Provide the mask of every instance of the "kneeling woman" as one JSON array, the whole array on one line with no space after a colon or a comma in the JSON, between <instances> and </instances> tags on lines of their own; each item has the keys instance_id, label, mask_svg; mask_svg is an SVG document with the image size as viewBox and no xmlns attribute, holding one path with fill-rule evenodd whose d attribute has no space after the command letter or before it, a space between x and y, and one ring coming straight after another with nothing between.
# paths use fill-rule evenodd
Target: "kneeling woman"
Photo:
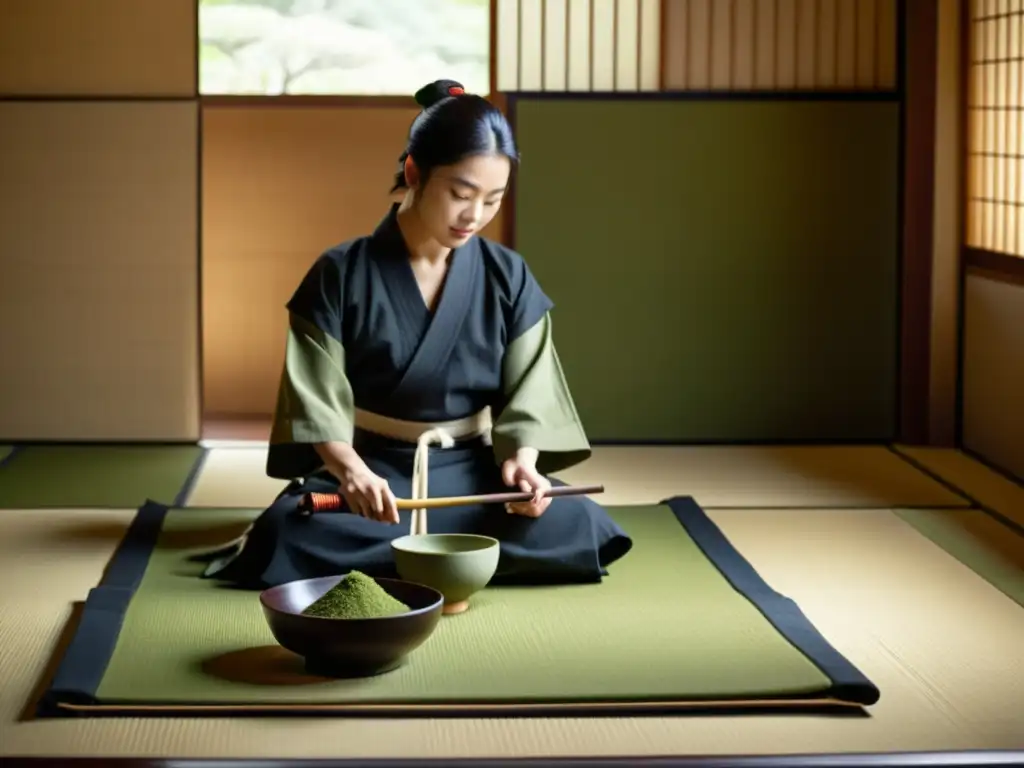
<instances>
[{"instance_id":1,"label":"kneeling woman","mask_svg":"<svg viewBox=\"0 0 1024 768\"><path fill-rule=\"evenodd\" d=\"M438 81L415 94L423 110L413 123L393 191L405 189L404 202L394 205L373 233L333 247L316 260L288 304L289 332L267 467L269 476L292 481L237 544L219 553L204 574L253 589L356 569L375 576L395 575L389 542L410 532L411 513L396 511L395 497L462 496L507 491L511 487L536 494L531 503L458 507L430 512L429 531L479 533L499 539L502 548L495 583L560 583L601 581L609 564L627 554L633 543L598 504L586 497L544 497L551 484L546 475L581 462L591 453L552 343L550 302L518 253L478 235L499 210L517 154L510 128L500 110L450 81ZM306 492L341 493L346 511L297 515L298 500Z\"/></svg>"}]
</instances>

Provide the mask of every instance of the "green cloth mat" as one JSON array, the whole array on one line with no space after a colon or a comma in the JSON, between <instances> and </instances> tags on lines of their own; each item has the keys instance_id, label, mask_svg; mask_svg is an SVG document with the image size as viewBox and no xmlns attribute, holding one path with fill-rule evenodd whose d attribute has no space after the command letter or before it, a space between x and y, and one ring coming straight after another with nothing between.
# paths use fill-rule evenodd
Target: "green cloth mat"
<instances>
[{"instance_id":1,"label":"green cloth mat","mask_svg":"<svg viewBox=\"0 0 1024 768\"><path fill-rule=\"evenodd\" d=\"M1024 608L1024 538L982 510L922 509L897 509L895 514L949 554Z\"/></svg>"},{"instance_id":2,"label":"green cloth mat","mask_svg":"<svg viewBox=\"0 0 1024 768\"><path fill-rule=\"evenodd\" d=\"M20 447L0 468L0 508L15 509L56 508L114 508L137 509L149 499L176 505L190 481L205 450L195 445L29 445Z\"/></svg>"},{"instance_id":3,"label":"green cloth mat","mask_svg":"<svg viewBox=\"0 0 1024 768\"><path fill-rule=\"evenodd\" d=\"M247 705L270 705L283 712L318 705L345 705L334 712L357 712L360 705L407 705L406 713L429 713L430 705L464 705L469 713L494 705L547 704L564 714L580 712L581 703L622 705L661 702L659 708L746 704L782 699L872 704L878 690L820 636L792 601L770 590L691 498L681 498L656 506L611 508L610 513L634 540L634 550L613 566L602 584L543 587L489 587L472 598L468 612L442 619L435 633L398 670L365 680L324 680L304 674L301 660L277 646L263 617L256 592L233 589L198 577L204 565L188 559L234 538L257 513L243 510L142 508L102 585L90 593L79 628L40 710L43 715L67 714L58 703L112 706L127 714L173 714L194 705L218 705L237 712ZM158 544L145 543L147 524ZM127 608L119 634L116 626L125 604ZM158 708L130 711L133 704Z\"/></svg>"},{"instance_id":4,"label":"green cloth mat","mask_svg":"<svg viewBox=\"0 0 1024 768\"><path fill-rule=\"evenodd\" d=\"M0 463L2 463L11 453L13 449L12 446L4 445L0 445Z\"/></svg>"}]
</instances>

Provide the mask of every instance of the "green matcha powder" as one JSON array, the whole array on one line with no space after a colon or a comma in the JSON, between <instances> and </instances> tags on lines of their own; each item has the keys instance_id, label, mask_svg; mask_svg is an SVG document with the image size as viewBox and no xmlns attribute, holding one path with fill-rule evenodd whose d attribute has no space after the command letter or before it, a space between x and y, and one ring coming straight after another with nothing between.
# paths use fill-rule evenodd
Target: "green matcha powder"
<instances>
[{"instance_id":1,"label":"green matcha powder","mask_svg":"<svg viewBox=\"0 0 1024 768\"><path fill-rule=\"evenodd\" d=\"M351 619L380 618L408 612L410 608L391 596L370 577L358 571L351 571L346 577L303 611L303 615L325 618Z\"/></svg>"}]
</instances>

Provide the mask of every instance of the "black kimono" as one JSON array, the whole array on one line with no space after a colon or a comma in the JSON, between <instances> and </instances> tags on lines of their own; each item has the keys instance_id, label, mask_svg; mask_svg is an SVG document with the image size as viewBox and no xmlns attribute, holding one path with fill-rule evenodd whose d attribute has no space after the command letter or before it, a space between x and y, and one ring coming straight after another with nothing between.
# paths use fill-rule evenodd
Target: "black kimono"
<instances>
[{"instance_id":1,"label":"black kimono","mask_svg":"<svg viewBox=\"0 0 1024 768\"><path fill-rule=\"evenodd\" d=\"M268 475L292 481L254 523L247 535L208 567L205 575L254 589L357 569L373 576L395 576L390 540L410 533L410 511L401 511L398 526L369 520L344 511L296 515L299 497L306 492L338 492L338 481L326 471L312 444L333 441L349 442L371 470L388 481L394 495L411 499L415 444L365 428L358 414L429 424L459 420L490 408L492 427L488 433L429 450L429 496L457 496L510 491L500 476L500 464L526 445L539 451L537 470L545 475L582 462L591 452L570 395L551 337L550 302L517 252L477 236L453 252L438 306L433 314L422 299L397 222L395 205L372 235L338 245L317 259L288 304L290 327L267 465ZM495 536L502 544L494 584L600 582L609 564L627 554L633 543L598 504L586 497L560 497L537 519L507 513L501 505L479 505L429 511L429 533L464 532Z\"/></svg>"}]
</instances>

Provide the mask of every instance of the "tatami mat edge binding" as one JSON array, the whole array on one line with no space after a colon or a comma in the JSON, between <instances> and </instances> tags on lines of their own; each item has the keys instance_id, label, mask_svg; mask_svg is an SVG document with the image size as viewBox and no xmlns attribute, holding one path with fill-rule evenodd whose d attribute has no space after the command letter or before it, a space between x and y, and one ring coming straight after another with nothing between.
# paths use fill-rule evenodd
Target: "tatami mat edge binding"
<instances>
[{"instance_id":1,"label":"tatami mat edge binding","mask_svg":"<svg viewBox=\"0 0 1024 768\"><path fill-rule=\"evenodd\" d=\"M151 553L159 538L163 521L169 507L149 501L137 511L98 584L89 590L71 641L62 658L49 688L37 705L37 717L67 716L67 711L57 706L56 700L84 704L77 692L82 690L95 691L100 684L108 663L114 652L125 614L145 572Z\"/></svg>"},{"instance_id":2,"label":"tatami mat edge binding","mask_svg":"<svg viewBox=\"0 0 1024 768\"><path fill-rule=\"evenodd\" d=\"M780 694L762 702L741 699L711 702L700 700L635 702L543 702L488 704L482 702L448 703L429 706L393 704L349 704L333 707L320 704L292 704L287 707L236 704L110 704L99 701L97 694L117 644L128 608L144 576L166 517L174 509L151 501L139 509L99 584L89 592L79 624L48 688L36 707L37 717L100 716L246 715L329 714L356 716L379 714L386 716L467 717L495 714L514 717L571 715L662 714L679 710L690 714L756 711L785 712L853 710L876 703L880 695L876 686L854 664L833 647L792 600L773 589L691 497L679 496L662 501L707 559L741 597L745 597L779 633L831 682L829 688L812 697ZM195 507L181 511L196 513Z\"/></svg>"},{"instance_id":3,"label":"tatami mat edge binding","mask_svg":"<svg viewBox=\"0 0 1024 768\"><path fill-rule=\"evenodd\" d=\"M825 639L793 600L775 591L731 542L691 496L678 496L662 501L669 506L692 539L734 588L756 606L769 622L823 672L834 684L833 688L838 698L866 705L875 704L879 698L879 692L868 678Z\"/></svg>"},{"instance_id":4,"label":"tatami mat edge binding","mask_svg":"<svg viewBox=\"0 0 1024 768\"><path fill-rule=\"evenodd\" d=\"M184 507L187 503L204 468L210 454L210 449L199 445L200 453L183 483L174 500L172 507Z\"/></svg>"}]
</instances>

